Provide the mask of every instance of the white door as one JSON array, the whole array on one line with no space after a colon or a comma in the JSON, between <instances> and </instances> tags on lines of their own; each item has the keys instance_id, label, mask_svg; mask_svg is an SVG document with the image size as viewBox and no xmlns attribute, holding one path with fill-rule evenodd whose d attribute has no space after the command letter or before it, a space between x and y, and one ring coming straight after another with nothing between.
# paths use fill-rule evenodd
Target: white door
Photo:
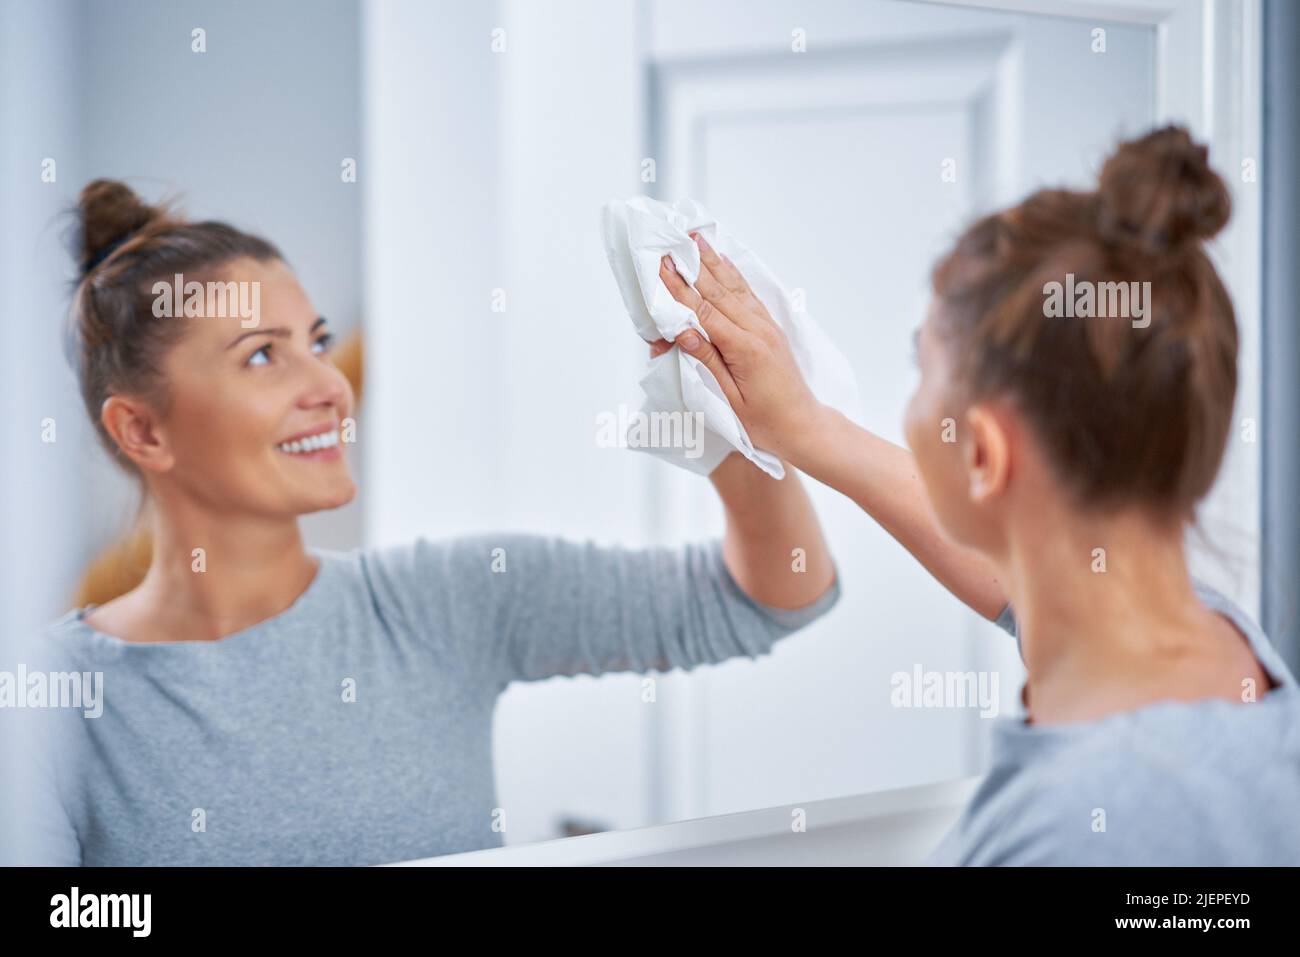
<instances>
[{"instance_id":1,"label":"white door","mask_svg":"<svg viewBox=\"0 0 1300 957\"><path fill-rule=\"evenodd\" d=\"M809 309L854 364L864 398L863 425L900 442L902 412L914 381L910 337L922 314L930 266L964 223L1046 181L1084 183L1115 138L1149 126L1154 114L1154 30L1138 26L1108 27L1104 54L1096 52L1090 25L1081 22L896 3L709 4L705 20L685 0L656 0L647 102L651 155L661 156L658 196L695 196L761 255L787 286L803 289ZM731 663L679 681L690 688L664 736L677 774L672 802L681 817L721 813L958 777L978 770L983 719L977 710L898 709L890 704L894 673L981 671L997 676L1002 708L1012 708L1023 676L1012 640L957 602L850 501L818 485L815 494L846 592L836 613L780 646L769 661ZM682 477L661 474L665 501L697 500L695 519L668 533L678 535L715 514L707 495Z\"/></svg>"}]
</instances>

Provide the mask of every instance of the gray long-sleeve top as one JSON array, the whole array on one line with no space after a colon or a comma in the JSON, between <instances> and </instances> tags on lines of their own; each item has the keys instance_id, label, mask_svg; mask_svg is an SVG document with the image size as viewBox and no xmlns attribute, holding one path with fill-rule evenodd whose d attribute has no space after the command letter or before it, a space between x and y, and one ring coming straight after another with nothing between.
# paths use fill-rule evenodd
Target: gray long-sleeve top
<instances>
[{"instance_id":1,"label":"gray long-sleeve top","mask_svg":"<svg viewBox=\"0 0 1300 957\"><path fill-rule=\"evenodd\" d=\"M1015 717L995 718L990 767L960 819L927 860L938 865L1300 865L1300 694L1294 677L1257 624L1234 602L1200 582L1196 594L1208 608L1227 617L1244 636L1275 687L1254 689L1254 700L1240 703L1225 700L1165 701L1091 721L1039 726ZM1013 612L1008 607L997 622L1020 640Z\"/></svg>"},{"instance_id":2,"label":"gray long-sleeve top","mask_svg":"<svg viewBox=\"0 0 1300 957\"><path fill-rule=\"evenodd\" d=\"M252 627L212 642L134 643L93 630L75 608L45 630L39 651L47 669L103 674L102 714L86 718L85 709L53 708L29 711L27 797L16 854L20 862L99 865L382 864L502 844L492 763L492 715L499 693L512 681L582 673L665 670L766 654L774 642L825 613L839 599L839 581L813 605L792 612L757 604L742 592L722 563L720 542L637 551L527 535L502 535L343 551L311 549L322 561L314 581L289 609Z\"/></svg>"}]
</instances>

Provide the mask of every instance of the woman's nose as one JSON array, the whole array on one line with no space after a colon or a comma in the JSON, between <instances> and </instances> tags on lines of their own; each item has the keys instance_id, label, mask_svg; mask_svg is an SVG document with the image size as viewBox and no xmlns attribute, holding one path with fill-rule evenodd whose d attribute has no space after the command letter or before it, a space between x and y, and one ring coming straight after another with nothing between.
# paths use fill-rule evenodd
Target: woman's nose
<instances>
[{"instance_id":1,"label":"woman's nose","mask_svg":"<svg viewBox=\"0 0 1300 957\"><path fill-rule=\"evenodd\" d=\"M307 407L334 406L339 409L341 415L347 414L351 401L351 388L347 378L332 362L321 362L317 356L310 367L310 382L306 383L300 396L300 405Z\"/></svg>"}]
</instances>

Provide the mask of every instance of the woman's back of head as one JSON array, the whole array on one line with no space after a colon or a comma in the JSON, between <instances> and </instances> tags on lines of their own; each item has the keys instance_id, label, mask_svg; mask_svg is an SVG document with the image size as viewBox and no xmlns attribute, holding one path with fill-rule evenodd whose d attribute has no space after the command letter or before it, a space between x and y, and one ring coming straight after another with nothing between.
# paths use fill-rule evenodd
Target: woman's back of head
<instances>
[{"instance_id":1,"label":"woman's back of head","mask_svg":"<svg viewBox=\"0 0 1300 957\"><path fill-rule=\"evenodd\" d=\"M1224 181L1208 166L1207 151L1182 128L1167 127L1121 144L1103 165L1096 191L1041 189L1016 206L981 218L965 231L933 271L937 331L952 361L956 388L970 403L996 396L1011 399L1029 425L1057 479L1079 507L1091 510L1139 506L1167 520L1186 520L1214 482L1230 431L1237 376L1238 335L1232 302L1203 245L1227 224L1231 202Z\"/></svg>"}]
</instances>

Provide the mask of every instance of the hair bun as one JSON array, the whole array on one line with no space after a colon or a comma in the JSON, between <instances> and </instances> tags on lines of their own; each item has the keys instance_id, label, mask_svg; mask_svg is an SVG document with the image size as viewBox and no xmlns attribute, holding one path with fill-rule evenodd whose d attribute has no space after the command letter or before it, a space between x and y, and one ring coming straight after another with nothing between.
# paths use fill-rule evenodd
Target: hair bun
<instances>
[{"instance_id":1,"label":"hair bun","mask_svg":"<svg viewBox=\"0 0 1300 957\"><path fill-rule=\"evenodd\" d=\"M141 229L166 217L161 209L146 203L129 187L118 180L97 179L87 184L80 193L77 212L80 225L78 249L78 259L82 275L87 274L115 249Z\"/></svg>"},{"instance_id":2,"label":"hair bun","mask_svg":"<svg viewBox=\"0 0 1300 957\"><path fill-rule=\"evenodd\" d=\"M1207 147L1194 141L1185 127L1169 126L1123 144L1104 162L1098 190L1098 228L1103 241L1136 248L1151 256L1178 251L1187 244L1207 239L1218 233L1230 218L1231 200L1225 183L1209 165Z\"/></svg>"}]
</instances>

